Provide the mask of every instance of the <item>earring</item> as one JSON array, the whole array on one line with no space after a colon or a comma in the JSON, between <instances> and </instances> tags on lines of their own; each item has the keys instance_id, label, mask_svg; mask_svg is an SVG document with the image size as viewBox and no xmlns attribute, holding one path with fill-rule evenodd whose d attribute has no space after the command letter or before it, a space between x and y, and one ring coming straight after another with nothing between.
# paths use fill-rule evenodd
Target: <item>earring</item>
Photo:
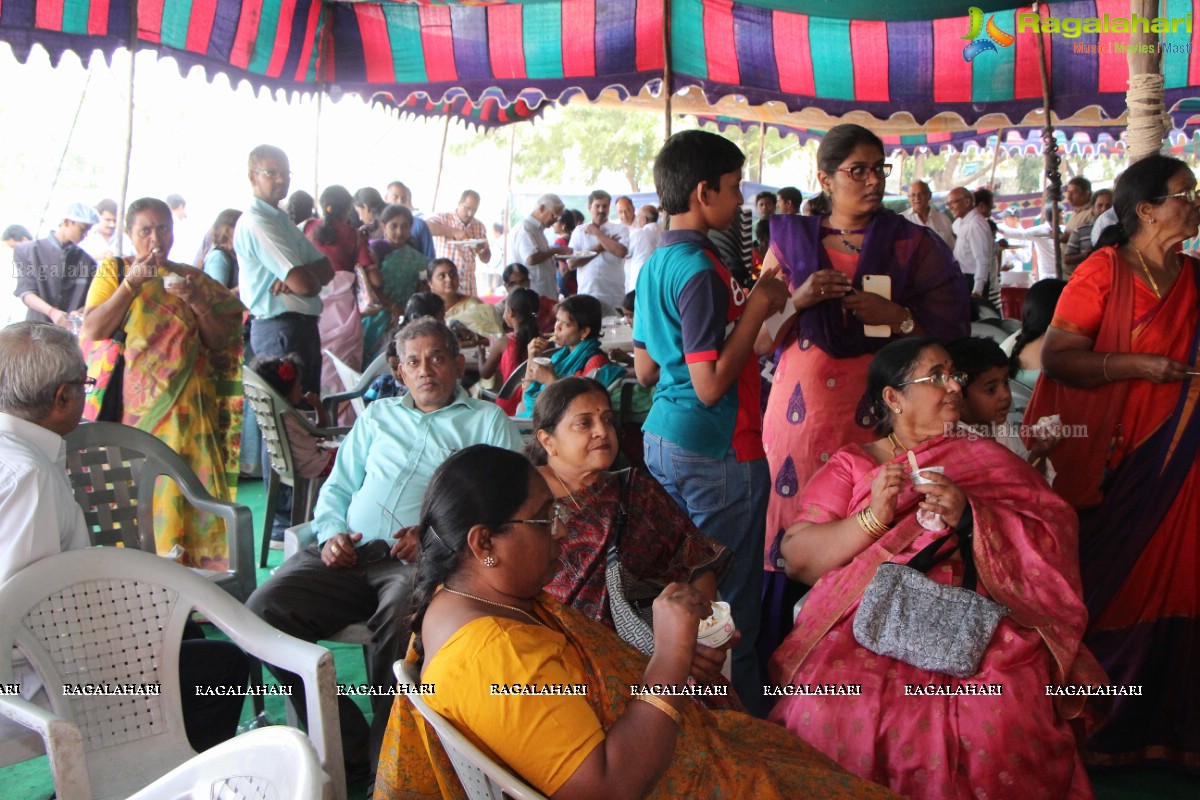
<instances>
[{"instance_id":1,"label":"earring","mask_svg":"<svg viewBox=\"0 0 1200 800\"><path fill-rule=\"evenodd\" d=\"M894 407L893 409L894 413L899 414L903 413L901 407Z\"/></svg>"},{"instance_id":2,"label":"earring","mask_svg":"<svg viewBox=\"0 0 1200 800\"><path fill-rule=\"evenodd\" d=\"M498 562L494 557L489 555L483 561L484 566L490 568L495 567Z\"/></svg>"}]
</instances>

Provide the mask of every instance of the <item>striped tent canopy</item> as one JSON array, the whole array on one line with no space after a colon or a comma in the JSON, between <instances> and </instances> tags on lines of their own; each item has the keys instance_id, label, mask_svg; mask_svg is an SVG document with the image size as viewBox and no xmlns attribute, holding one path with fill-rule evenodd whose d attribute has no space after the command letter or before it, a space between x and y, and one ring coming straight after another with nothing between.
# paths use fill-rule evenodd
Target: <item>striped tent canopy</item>
<instances>
[{"instance_id":1,"label":"striped tent canopy","mask_svg":"<svg viewBox=\"0 0 1200 800\"><path fill-rule=\"evenodd\" d=\"M673 90L696 86L709 101L733 94L754 105L777 101L791 111L817 108L833 116L858 111L883 119L902 108L921 125L941 114L955 113L969 126L994 113L1014 122L1042 104L1035 33L1018 29L1017 16L1030 10L1006 1L989 4L986 29L961 0L933 0L887 3L850 0L528 0L509 2L436 0L430 2L322 2L316 0L138 0L137 46L260 85L307 91L321 83L368 96L384 90L398 99L418 91L437 101L463 93L474 101L495 89L510 103L530 89L554 100L576 90L593 99L610 86L634 96L670 66ZM69 50L85 56L97 49L108 52L129 42L131 5L127 0L0 0L0 36L21 56L38 43L56 57ZM1128 66L1118 46L1128 42L1128 33L1087 33L1075 37L1045 34L1056 112L1067 116L1094 105L1111 120L1124 110ZM1168 106L1200 95L1200 45L1200 27L1164 36L1172 48L1163 54ZM1043 18L1129 17L1128 0L1087 0L1042 5ZM1192 11L1189 0L1163 0L1165 16L1184 20ZM669 36L664 35L664 6L670 6Z\"/></svg>"}]
</instances>

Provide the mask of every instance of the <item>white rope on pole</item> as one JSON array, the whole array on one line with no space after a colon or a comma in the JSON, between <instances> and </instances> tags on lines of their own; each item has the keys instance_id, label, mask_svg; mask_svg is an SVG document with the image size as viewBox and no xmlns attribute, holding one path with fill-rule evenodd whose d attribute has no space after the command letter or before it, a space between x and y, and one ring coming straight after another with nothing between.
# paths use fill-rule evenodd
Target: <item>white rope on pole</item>
<instances>
[{"instance_id":1,"label":"white rope on pole","mask_svg":"<svg viewBox=\"0 0 1200 800\"><path fill-rule=\"evenodd\" d=\"M1127 153L1130 163L1160 152L1164 138L1172 123L1170 116L1164 110L1164 92L1165 78L1161 72L1132 74L1129 79L1129 89L1127 93L1128 121Z\"/></svg>"}]
</instances>

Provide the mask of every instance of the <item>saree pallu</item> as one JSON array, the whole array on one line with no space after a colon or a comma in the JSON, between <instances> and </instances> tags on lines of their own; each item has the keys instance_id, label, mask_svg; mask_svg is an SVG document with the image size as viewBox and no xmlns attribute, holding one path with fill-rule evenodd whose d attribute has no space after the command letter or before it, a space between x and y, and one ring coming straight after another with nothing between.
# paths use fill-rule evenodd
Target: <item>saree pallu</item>
<instances>
[{"instance_id":1,"label":"saree pallu","mask_svg":"<svg viewBox=\"0 0 1200 800\"><path fill-rule=\"evenodd\" d=\"M771 800L789 798L892 798L886 790L855 777L782 729L739 712L709 710L690 702L682 711L684 720L668 769L646 796L651 798L720 797ZM535 602L535 612L549 627L520 626L523 632L560 642L575 654L570 660L582 665L582 679L587 685L586 699L604 731L610 728L632 702L628 687L639 684L648 659L618 638L614 632L543 594ZM465 798L452 766L433 729L426 724L403 695L395 698L381 752L374 796L377 800L403 800L413 798ZM489 751L486 741L511 736L536 738L536 732L503 730L473 731L466 728L463 733ZM436 683L436 694L427 698L444 707L443 692L471 692L465 685ZM521 676L495 675L496 681L511 682L521 680ZM480 702L496 705L504 698L484 698ZM416 652L409 649L409 663L417 662Z\"/></svg>"},{"instance_id":2,"label":"saree pallu","mask_svg":"<svg viewBox=\"0 0 1200 800\"><path fill-rule=\"evenodd\" d=\"M626 372L625 368L612 363L604 352L599 339L583 339L575 348L560 348L551 355L551 363L555 376L559 379L572 376L585 376L594 371L593 377L606 387ZM544 387L541 382L534 381L525 389L521 416L531 416L538 396Z\"/></svg>"},{"instance_id":3,"label":"saree pallu","mask_svg":"<svg viewBox=\"0 0 1200 800\"><path fill-rule=\"evenodd\" d=\"M357 300L355 272L336 272L332 280L322 289L321 296L323 307L318 322L322 350L332 354L356 371L362 369L364 332ZM332 361L326 355L322 358L321 381L322 395L337 393L353 387L345 387ZM354 413L347 407L340 418L341 424L346 425L353 423Z\"/></svg>"},{"instance_id":4,"label":"saree pallu","mask_svg":"<svg viewBox=\"0 0 1200 800\"><path fill-rule=\"evenodd\" d=\"M1041 400L1045 392L1036 393L1027 415L1060 413L1064 424L1087 425L1088 441L1064 441L1064 453L1052 456L1061 474L1089 474L1094 482L1085 498L1101 497L1099 504L1081 512L1080 553L1085 598L1091 617L1086 640L1115 684L1141 687L1141 696L1116 696L1108 722L1087 741L1086 760L1097 765L1126 765L1144 761L1166 761L1200 772L1200 551L1200 384L1193 376L1184 382L1157 384L1142 379L1090 390L1061 390L1055 396L1061 406L1050 410ZM1200 263L1188 256L1175 283L1161 299L1131 275L1132 265L1123 263L1115 249L1105 248L1079 265L1060 301L1051 325L1095 340L1094 351L1157 354L1188 364L1196 363L1200 341ZM1093 438L1109 439L1104 424L1111 414L1118 424L1110 450L1083 464L1075 454ZM1124 322L1124 339L1107 335L1114 322ZM1108 396L1122 388L1124 401L1113 407ZM1038 389L1054 383L1043 374Z\"/></svg>"},{"instance_id":5,"label":"saree pallu","mask_svg":"<svg viewBox=\"0 0 1200 800\"><path fill-rule=\"evenodd\" d=\"M409 298L416 292L421 280L420 274L427 269L428 259L411 247L403 247L393 250L380 260L380 269L382 284L379 291L398 313L394 314L386 307L376 314L362 319L364 330L364 361L370 361L378 351L385 349L388 343L384 339L397 315L402 315Z\"/></svg>"},{"instance_id":6,"label":"saree pallu","mask_svg":"<svg viewBox=\"0 0 1200 800\"><path fill-rule=\"evenodd\" d=\"M189 305L165 291L161 280L148 280L130 306L126 330L123 422L155 436L181 455L212 496L232 502L236 497L243 401L241 375L243 306L236 296L197 269L190 274L211 305L212 312L231 322L228 343L218 350L208 350L201 341L198 322ZM224 521L199 513L188 503L173 481L158 479L154 495L155 536L158 553L165 553L178 543L185 551L184 564L212 570L228 569L229 553ZM110 258L102 264L89 292L87 307L92 309L106 301L118 287L116 262Z\"/></svg>"},{"instance_id":7,"label":"saree pallu","mask_svg":"<svg viewBox=\"0 0 1200 800\"><path fill-rule=\"evenodd\" d=\"M1100 685L1108 681L1081 641L1086 623L1076 553L1077 521L1073 510L1047 488L1040 474L995 442L938 438L913 448L920 465L944 465L946 474L967 494L974 518L974 551L980 592L1011 611L998 625L976 675L965 681L926 671L868 650L856 642L852 625L865 588L881 559L903 563L944 532L923 530L914 519L919 496L907 483L898 498L895 528L849 563L822 576L809 594L791 633L770 662L770 677L780 686L814 684L860 684L862 697L784 696L769 716L859 775L881 783L904 796L929 800L969 797L1091 797L1090 785L1077 752L1076 725L1086 724L1082 696L1049 697L1047 685ZM834 456L805 489L797 522L823 523L846 518L869 504L873 480L881 468L860 446L849 446ZM961 586L962 562L957 555L928 571L930 580ZM955 691L970 685L998 686L999 695L911 694L911 688L933 686ZM896 541L908 541L893 558L885 547Z\"/></svg>"}]
</instances>

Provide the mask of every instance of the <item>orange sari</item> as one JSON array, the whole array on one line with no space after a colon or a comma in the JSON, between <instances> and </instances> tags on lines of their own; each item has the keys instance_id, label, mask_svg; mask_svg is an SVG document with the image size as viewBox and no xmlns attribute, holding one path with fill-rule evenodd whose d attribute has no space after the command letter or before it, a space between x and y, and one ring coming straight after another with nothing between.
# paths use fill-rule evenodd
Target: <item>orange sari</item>
<instances>
[{"instance_id":1,"label":"orange sari","mask_svg":"<svg viewBox=\"0 0 1200 800\"><path fill-rule=\"evenodd\" d=\"M1026 422L1057 412L1065 425L1087 425L1088 437L1066 439L1052 457L1065 482L1057 480L1054 487L1081 509L1080 555L1085 597L1090 615L1087 642L1116 685L1141 686L1142 696L1118 697L1108 722L1087 742L1090 763L1120 765L1146 760L1164 760L1200 770L1200 582L1200 455L1200 383L1196 380L1159 384L1140 379L1084 390L1065 389L1043 374L1026 415ZM1094 352L1159 354L1184 363L1196 363L1200 333L1200 262L1184 255L1181 274L1161 299L1132 275L1133 266L1122 262L1115 248L1103 248L1080 265L1060 298L1052 326L1094 340Z\"/></svg>"}]
</instances>

